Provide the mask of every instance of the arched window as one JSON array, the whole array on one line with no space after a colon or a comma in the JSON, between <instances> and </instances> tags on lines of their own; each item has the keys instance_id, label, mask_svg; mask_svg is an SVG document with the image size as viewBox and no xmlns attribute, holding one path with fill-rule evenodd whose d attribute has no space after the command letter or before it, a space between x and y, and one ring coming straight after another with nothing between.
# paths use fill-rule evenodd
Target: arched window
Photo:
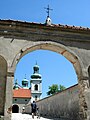
<instances>
[{"instance_id":1,"label":"arched window","mask_svg":"<svg viewBox=\"0 0 90 120\"><path fill-rule=\"evenodd\" d=\"M38 85L36 83L35 88L36 92L38 89Z\"/></svg>"}]
</instances>

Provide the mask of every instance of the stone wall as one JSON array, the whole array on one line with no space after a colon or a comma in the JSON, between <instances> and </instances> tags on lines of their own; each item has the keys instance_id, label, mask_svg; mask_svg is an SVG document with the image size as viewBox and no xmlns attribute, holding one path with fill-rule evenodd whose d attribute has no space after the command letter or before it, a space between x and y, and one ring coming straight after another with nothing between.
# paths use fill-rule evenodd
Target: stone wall
<instances>
[{"instance_id":1,"label":"stone wall","mask_svg":"<svg viewBox=\"0 0 90 120\"><path fill-rule=\"evenodd\" d=\"M58 93L54 95L43 99L37 102L37 106L39 107L40 113L42 116L54 118L59 118L59 119L61 118L63 120L79 120L78 115L79 117L79 98L78 96L79 92L78 85L75 85L67 89L62 92ZM26 113L30 113L31 112L30 109L30 105L27 105L26 108Z\"/></svg>"},{"instance_id":2,"label":"stone wall","mask_svg":"<svg viewBox=\"0 0 90 120\"><path fill-rule=\"evenodd\" d=\"M0 56L0 115L4 115L4 109L5 97L6 83L6 78L7 70L7 66L6 62L4 58Z\"/></svg>"}]
</instances>

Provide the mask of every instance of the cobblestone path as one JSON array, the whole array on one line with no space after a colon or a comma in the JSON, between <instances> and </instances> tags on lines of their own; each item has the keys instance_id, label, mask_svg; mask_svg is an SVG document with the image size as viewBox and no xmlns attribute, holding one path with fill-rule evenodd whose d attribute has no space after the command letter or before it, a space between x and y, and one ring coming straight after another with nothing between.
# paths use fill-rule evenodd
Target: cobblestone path
<instances>
[{"instance_id":1,"label":"cobblestone path","mask_svg":"<svg viewBox=\"0 0 90 120\"><path fill-rule=\"evenodd\" d=\"M35 115L35 117L36 118L32 119L32 116L28 114L15 113L12 113L12 120L51 120L51 119L44 118L40 117L40 119L38 119Z\"/></svg>"}]
</instances>

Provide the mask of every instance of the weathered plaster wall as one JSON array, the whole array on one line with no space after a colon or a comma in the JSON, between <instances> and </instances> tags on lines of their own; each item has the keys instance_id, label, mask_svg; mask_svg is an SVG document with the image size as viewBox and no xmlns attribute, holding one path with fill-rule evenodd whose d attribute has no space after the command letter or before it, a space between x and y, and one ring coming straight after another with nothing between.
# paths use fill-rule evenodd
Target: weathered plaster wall
<instances>
[{"instance_id":1,"label":"weathered plaster wall","mask_svg":"<svg viewBox=\"0 0 90 120\"><path fill-rule=\"evenodd\" d=\"M6 83L7 67L7 64L5 60L1 55L0 57L0 115L4 115L4 109L5 97Z\"/></svg>"},{"instance_id":2,"label":"weathered plaster wall","mask_svg":"<svg viewBox=\"0 0 90 120\"><path fill-rule=\"evenodd\" d=\"M40 113L43 116L48 117L46 116L53 118L62 118L64 120L79 120L79 95L78 97L79 93L78 85L74 85L76 86L73 86L67 89L62 92L56 94L50 97L48 97L37 102L37 106L39 107ZM25 111L27 112L25 113L29 113L31 112L30 109L31 106L29 105L27 105Z\"/></svg>"}]
</instances>

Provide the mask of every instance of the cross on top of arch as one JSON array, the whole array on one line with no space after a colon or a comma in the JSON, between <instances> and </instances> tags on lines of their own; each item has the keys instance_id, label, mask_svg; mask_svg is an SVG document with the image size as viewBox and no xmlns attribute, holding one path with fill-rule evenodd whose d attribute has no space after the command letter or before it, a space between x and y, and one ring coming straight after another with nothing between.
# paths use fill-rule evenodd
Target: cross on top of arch
<instances>
[{"instance_id":1,"label":"cross on top of arch","mask_svg":"<svg viewBox=\"0 0 90 120\"><path fill-rule=\"evenodd\" d=\"M49 4L47 8L44 8L48 11L46 11L48 15L47 17L49 17L50 13L51 12L49 11L54 9L50 9Z\"/></svg>"}]
</instances>

